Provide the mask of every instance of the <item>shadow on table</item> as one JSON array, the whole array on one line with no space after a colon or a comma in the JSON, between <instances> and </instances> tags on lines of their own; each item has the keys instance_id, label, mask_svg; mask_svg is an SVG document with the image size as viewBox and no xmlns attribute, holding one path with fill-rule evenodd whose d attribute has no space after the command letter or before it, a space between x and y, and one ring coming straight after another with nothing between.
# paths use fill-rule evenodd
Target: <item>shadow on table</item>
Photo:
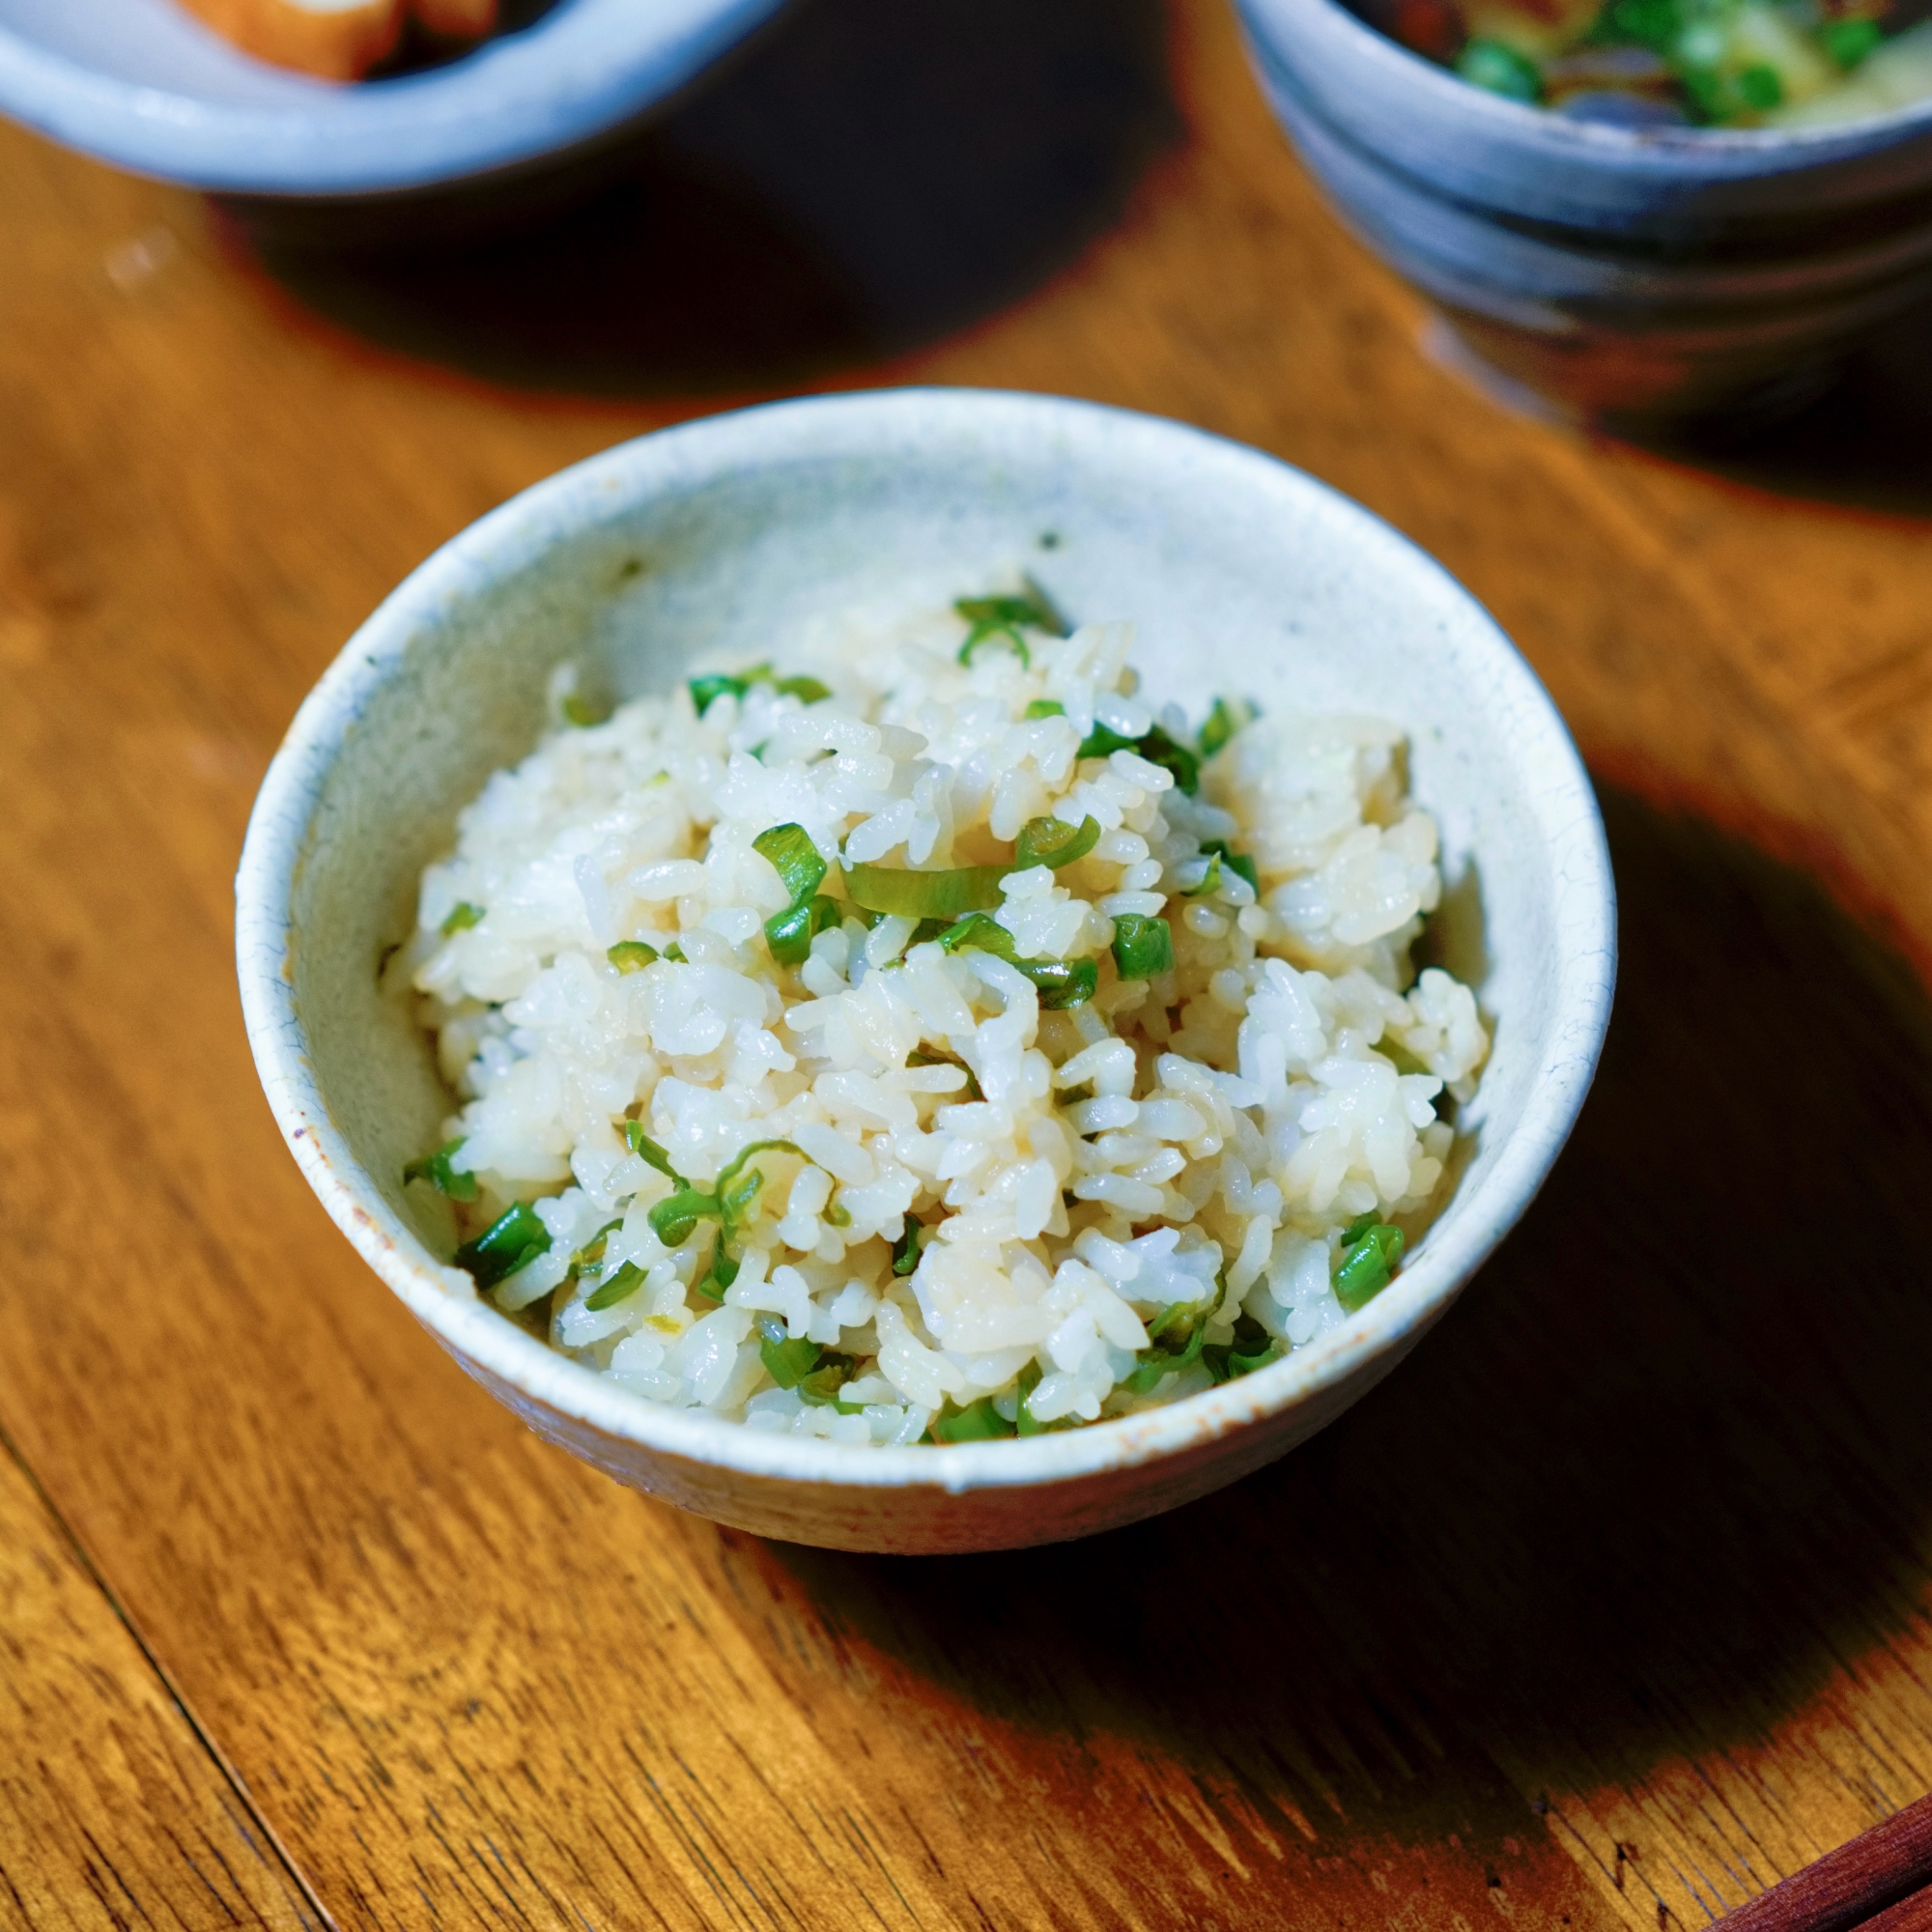
<instances>
[{"instance_id":1,"label":"shadow on table","mask_svg":"<svg viewBox=\"0 0 1932 1932\"><path fill-rule=\"evenodd\" d=\"M1704 468L1742 483L1776 494L1903 515L1932 517L1932 306L1893 326L1849 362L1836 384L1797 417L1731 442L1718 437L1657 447L1657 453Z\"/></svg>"},{"instance_id":2,"label":"shadow on table","mask_svg":"<svg viewBox=\"0 0 1932 1932\"><path fill-rule=\"evenodd\" d=\"M1383 1816L1394 1830L1444 1836L1431 1821L1472 1778L1529 1764L1583 1788L1638 1777L1662 1760L1759 1740L1917 1610L1932 1517L1932 1310L1923 1257L1925 1177L1932 1151L1932 1005L1811 883L1709 831L1613 794L1605 802L1622 898L1623 973L1608 1048L1581 1124L1545 1194L1461 1307L1392 1378L1316 1441L1236 1488L1164 1519L1077 1545L994 1557L907 1562L770 1547L838 1636L896 1658L909 1694L961 1704L1071 1750L1102 1733L1171 1755L1212 1789L1234 1781L1265 1819Z\"/></svg>"},{"instance_id":3,"label":"shadow on table","mask_svg":"<svg viewBox=\"0 0 1932 1932\"><path fill-rule=\"evenodd\" d=\"M327 208L306 223L259 206L229 211L270 272L306 305L376 342L497 382L554 391L630 396L781 384L915 345L977 319L1034 287L1116 218L1146 163L1179 128L1166 83L1165 16L1158 0L805 0L686 100L618 148L556 179L504 189L501 208L452 202L447 224L469 234L482 216L515 221L510 231L425 246L419 217L384 234L385 213ZM576 204L546 213L543 202L576 195Z\"/></svg>"}]
</instances>

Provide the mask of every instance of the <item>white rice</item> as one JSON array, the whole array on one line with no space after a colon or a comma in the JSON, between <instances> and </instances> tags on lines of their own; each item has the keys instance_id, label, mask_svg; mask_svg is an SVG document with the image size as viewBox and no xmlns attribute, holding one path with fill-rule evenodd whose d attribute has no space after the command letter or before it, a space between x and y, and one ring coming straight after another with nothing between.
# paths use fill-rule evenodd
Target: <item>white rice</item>
<instances>
[{"instance_id":1,"label":"white rice","mask_svg":"<svg viewBox=\"0 0 1932 1932\"><path fill-rule=\"evenodd\" d=\"M1471 992L1441 969L1411 974L1409 949L1440 895L1435 824L1406 802L1401 731L1368 717L1263 717L1205 764L1197 797L1134 750L1076 757L1096 721L1131 740L1157 724L1191 746L1191 722L1138 699L1125 624L1025 635L1032 665L997 637L959 665L960 619L936 611L874 637L774 650L780 675L810 673L834 694L810 704L763 679L696 710L689 691L635 700L588 728L563 724L463 811L455 853L423 875L417 934L401 955L457 1095L448 1169L479 1190L460 1210L470 1235L520 1200L532 1202L550 1246L490 1292L505 1311L548 1312L552 1346L653 1402L859 1444L918 1442L970 1409L981 1427L1069 1425L1182 1398L1263 1357L1307 1348L1348 1318L1332 1285L1346 1229L1370 1214L1417 1232L1430 1216L1455 1136L1438 1098L1467 1099L1489 1044ZM923 869L1009 862L1022 826L1043 816L1100 828L1086 858L1004 876L997 915L1021 961L1095 960L1098 987L1084 1005L1043 1011L1032 980L994 952L913 943L910 918L849 916L818 933L801 969L775 965L762 927L790 895L753 840L774 825L800 824L831 867L820 892L840 894L839 860ZM675 1184L626 1144L628 1118L700 1192L751 1143L786 1140L798 1151L753 1156L764 1185L732 1243L740 1268L719 1304L700 1293L721 1229L712 1217L668 1247L648 1218ZM1121 980L1109 951L1117 917L1168 919L1176 966L1153 980ZM816 1403L776 1383L767 1363L787 1339L795 1367L827 1350ZM1253 857L1261 893L1226 863L1204 894L1209 838ZM630 939L683 952L624 973L607 950ZM911 1215L927 1229L912 1273L893 1271ZM635 1288L608 1307L587 1305L628 1264ZM1174 1338L1194 1326L1206 1340L1177 1371ZM1179 1303L1160 1350L1148 1328Z\"/></svg>"}]
</instances>

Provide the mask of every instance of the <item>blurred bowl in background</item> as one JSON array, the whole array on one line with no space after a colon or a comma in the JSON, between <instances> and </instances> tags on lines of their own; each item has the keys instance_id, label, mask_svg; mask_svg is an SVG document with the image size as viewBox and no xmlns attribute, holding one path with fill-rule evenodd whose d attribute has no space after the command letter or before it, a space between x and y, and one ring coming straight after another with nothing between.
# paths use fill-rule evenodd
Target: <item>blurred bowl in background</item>
<instances>
[{"instance_id":1,"label":"blurred bowl in background","mask_svg":"<svg viewBox=\"0 0 1932 1932\"><path fill-rule=\"evenodd\" d=\"M1238 0L1257 73L1291 140L1357 236L1437 305L1463 349L1506 389L1528 391L1561 415L1643 432L1719 415L1764 416L1801 406L1825 388L1845 354L1873 330L1932 297L1932 100L1866 121L1793 130L1616 127L1567 119L1490 93L1408 51L1334 0Z\"/></svg>"},{"instance_id":2,"label":"blurred bowl in background","mask_svg":"<svg viewBox=\"0 0 1932 1932\"><path fill-rule=\"evenodd\" d=\"M784 0L560 0L532 22L442 65L345 86L313 80L243 56L171 0L0 0L0 113L117 167L196 188L242 196L306 198L392 197L504 174L589 149L673 94L770 16Z\"/></svg>"}]
</instances>

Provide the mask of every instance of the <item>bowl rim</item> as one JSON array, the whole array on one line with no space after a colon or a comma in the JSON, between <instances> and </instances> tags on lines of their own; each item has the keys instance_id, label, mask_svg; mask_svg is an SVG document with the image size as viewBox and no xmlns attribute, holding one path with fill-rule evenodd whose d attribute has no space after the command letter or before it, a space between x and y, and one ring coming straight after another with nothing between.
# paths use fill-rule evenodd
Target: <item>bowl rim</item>
<instances>
[{"instance_id":1,"label":"bowl rim","mask_svg":"<svg viewBox=\"0 0 1932 1932\"><path fill-rule=\"evenodd\" d=\"M445 65L373 82L334 84L254 61L189 15L184 25L215 41L224 54L261 70L279 100L237 101L128 79L55 50L15 27L0 24L0 112L69 147L141 175L209 191L308 199L404 193L503 172L591 142L677 90L784 5L786 0L655 0L651 7L611 8L574 22L564 6Z\"/></svg>"},{"instance_id":2,"label":"bowl rim","mask_svg":"<svg viewBox=\"0 0 1932 1932\"><path fill-rule=\"evenodd\" d=\"M1739 161L1794 153L1801 163L1811 166L1861 156L1897 137L1932 132L1932 97L1883 113L1835 124L1791 128L1631 128L1572 119L1481 89L1378 30L1342 0L1236 0L1245 35L1264 65L1275 64L1275 42L1261 27L1264 17L1297 12L1350 43L1350 51L1381 71L1394 85L1419 85L1451 112L1464 111L1515 142L1563 156L1692 174L1736 175Z\"/></svg>"},{"instance_id":3,"label":"bowl rim","mask_svg":"<svg viewBox=\"0 0 1932 1932\"><path fill-rule=\"evenodd\" d=\"M992 390L906 388L804 398L711 416L635 439L549 476L479 520L422 562L354 635L302 703L261 785L237 873L237 962L246 1032L275 1121L311 1187L364 1260L432 1333L471 1368L607 1437L737 1474L851 1490L1025 1488L1159 1463L1318 1398L1434 1321L1526 1209L1569 1135L1596 1069L1614 990L1615 891L1597 800L1566 725L1521 655L1470 595L1417 546L1332 488L1267 454L1172 420L1065 398ZM438 1262L381 1197L329 1118L307 1057L294 992L289 910L315 807L337 752L416 641L458 605L515 576L555 544L624 510L726 472L893 450L912 434L921 441L1008 437L1121 461L1185 461L1211 465L1236 487L1267 493L1289 513L1313 507L1350 526L1368 567L1411 574L1472 619L1468 635L1495 661L1492 703L1506 706L1537 782L1525 787L1557 884L1557 979L1546 1052L1516 1127L1456 1219L1439 1222L1391 1286L1324 1341L1243 1378L1143 1413L1029 1438L945 1446L864 1447L778 1434L654 1404L566 1358L467 1291L469 1278Z\"/></svg>"}]
</instances>

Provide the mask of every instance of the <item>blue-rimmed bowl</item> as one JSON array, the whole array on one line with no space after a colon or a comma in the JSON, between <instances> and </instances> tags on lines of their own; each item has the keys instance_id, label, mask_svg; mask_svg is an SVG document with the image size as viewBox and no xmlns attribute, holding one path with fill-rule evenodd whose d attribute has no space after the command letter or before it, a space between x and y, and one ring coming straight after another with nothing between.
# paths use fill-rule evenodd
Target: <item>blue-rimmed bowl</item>
<instances>
[{"instance_id":1,"label":"blue-rimmed bowl","mask_svg":"<svg viewBox=\"0 0 1932 1932\"><path fill-rule=\"evenodd\" d=\"M1842 126L1727 130L1594 126L1482 91L1384 37L1338 0L1238 0L1256 71L1287 134L1357 236L1435 303L1470 354L1562 414L1646 429L1704 416L1798 405L1822 389L1837 362L1863 337L1932 297L1932 100Z\"/></svg>"},{"instance_id":2,"label":"blue-rimmed bowl","mask_svg":"<svg viewBox=\"0 0 1932 1932\"><path fill-rule=\"evenodd\" d=\"M783 0L561 0L527 27L494 38L459 59L424 71L345 86L311 80L254 60L233 48L171 0L0 0L0 111L60 142L134 172L206 190L247 196L349 198L420 190L514 170L592 145L670 96L778 10Z\"/></svg>"},{"instance_id":3,"label":"blue-rimmed bowl","mask_svg":"<svg viewBox=\"0 0 1932 1932\"><path fill-rule=\"evenodd\" d=\"M1558 715L1522 659L1481 609L1434 561L1336 492L1268 457L1174 423L1052 397L917 389L787 403L694 423L623 445L527 491L438 552L364 624L301 708L261 788L238 877L238 967L250 1041L276 1120L321 1201L367 1262L465 1368L541 1434L626 1483L766 1536L836 1548L913 1552L996 1548L1064 1539L1127 1522L1208 1492L1287 1452L1384 1377L1443 1313L1542 1185L1582 1104L1608 1020L1615 957L1613 884L1593 792ZM1371 711L1407 729L1414 796L1438 817L1451 888L1436 921L1447 958L1475 982L1495 1038L1474 1103L1458 1117L1470 1155L1448 1203L1388 1289L1332 1335L1252 1376L1150 1412L1034 1438L876 1450L769 1433L654 1404L566 1358L479 1298L452 1266L447 1206L409 1198L400 1176L450 1108L425 1036L377 982L384 952L411 930L421 867L449 849L457 810L540 735L547 675L567 657L622 696L671 688L695 655L764 657L788 629L846 609L925 608L1019 566L1075 617L1132 616L1147 691L1201 713L1215 691L1236 690L1278 710Z\"/></svg>"}]
</instances>

